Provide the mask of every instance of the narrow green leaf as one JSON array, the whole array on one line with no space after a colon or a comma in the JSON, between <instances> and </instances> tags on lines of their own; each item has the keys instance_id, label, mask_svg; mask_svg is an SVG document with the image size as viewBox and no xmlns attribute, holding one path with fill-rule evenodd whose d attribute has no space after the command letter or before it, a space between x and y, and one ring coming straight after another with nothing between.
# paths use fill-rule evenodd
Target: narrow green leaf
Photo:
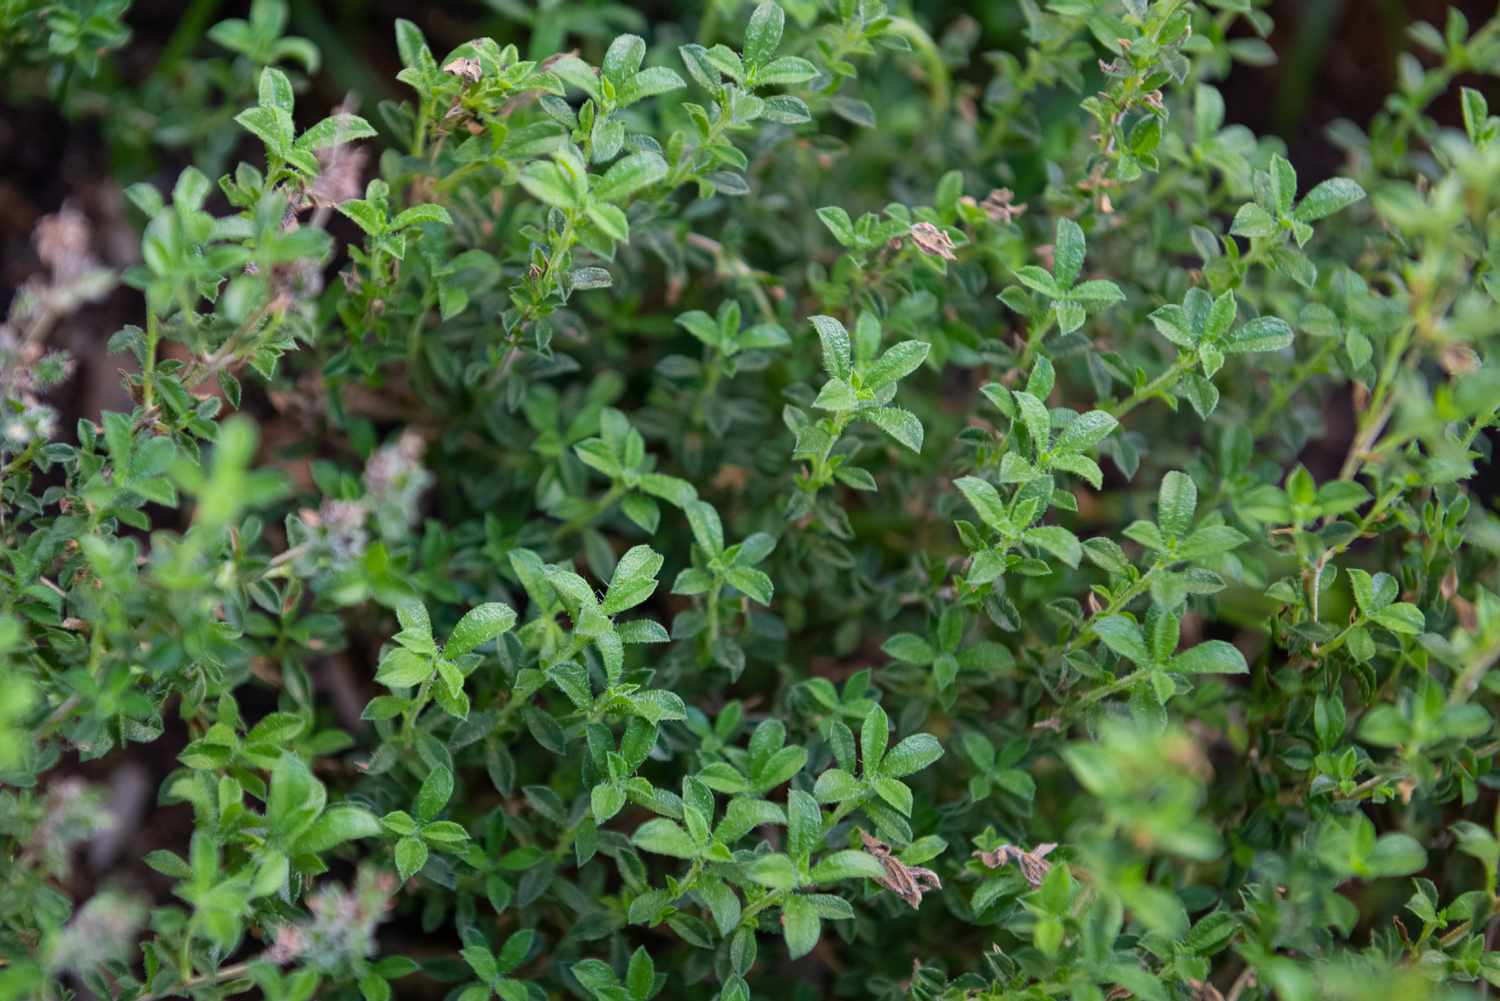
<instances>
[{"instance_id":1,"label":"narrow green leaf","mask_svg":"<svg viewBox=\"0 0 1500 1001\"><path fill-rule=\"evenodd\" d=\"M443 657L454 659L495 638L510 630L516 621L516 612L504 603L491 602L477 606L466 613L455 627L443 649Z\"/></svg>"}]
</instances>

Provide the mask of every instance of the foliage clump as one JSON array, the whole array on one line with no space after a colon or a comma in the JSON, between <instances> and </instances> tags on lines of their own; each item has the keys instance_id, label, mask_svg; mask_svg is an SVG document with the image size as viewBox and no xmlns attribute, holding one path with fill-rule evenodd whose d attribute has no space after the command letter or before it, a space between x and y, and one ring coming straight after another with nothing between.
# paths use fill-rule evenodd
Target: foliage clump
<instances>
[{"instance_id":1,"label":"foliage clump","mask_svg":"<svg viewBox=\"0 0 1500 1001\"><path fill-rule=\"evenodd\" d=\"M1500 388L1500 126L1478 88L1458 87L1463 129L1440 126L1431 109L1458 82L1500 73L1500 21L1416 26L1392 97L1367 129L1340 122L1341 177L1300 179L1281 142L1228 122L1218 83L1237 59L1261 60L1271 25L1259 0L1021 0L1017 51L975 52L973 26L863 0L708 3L683 23L597 36L630 9L493 3L529 24L530 51L484 36L443 51L406 19L394 24L402 98L312 113L319 47L287 32L287 5L258 0L137 88L108 69L131 40L125 0L0 4L7 92L98 119L121 163L186 162L171 184L130 183L140 261L117 274L94 258L86 218L68 209L37 231L41 272L12 295L0 356L0 998L559 998L1269 999L1470 997L1500 985L1494 709L1500 696L1500 532L1489 473ZM121 282L135 320L113 334L128 404L63 421L72 362L48 334ZM94 880L81 858L123 818L103 778L139 759L158 785L139 836L144 865Z\"/></svg>"}]
</instances>

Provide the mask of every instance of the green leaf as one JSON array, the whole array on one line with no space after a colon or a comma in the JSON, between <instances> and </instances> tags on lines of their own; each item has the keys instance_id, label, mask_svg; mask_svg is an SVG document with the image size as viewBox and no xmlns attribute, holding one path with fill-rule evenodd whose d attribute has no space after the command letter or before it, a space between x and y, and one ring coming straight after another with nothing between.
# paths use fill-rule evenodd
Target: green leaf
<instances>
[{"instance_id":1,"label":"green leaf","mask_svg":"<svg viewBox=\"0 0 1500 1001\"><path fill-rule=\"evenodd\" d=\"M278 759L272 772L266 813L272 835L284 844L289 843L309 827L322 811L326 800L326 791L322 783L314 777L306 762L297 754L285 751Z\"/></svg>"},{"instance_id":2,"label":"green leaf","mask_svg":"<svg viewBox=\"0 0 1500 1001\"><path fill-rule=\"evenodd\" d=\"M924 638L910 633L901 633L891 636L882 646L882 650L890 656L906 663L921 665L931 664L937 653Z\"/></svg>"},{"instance_id":3,"label":"green leaf","mask_svg":"<svg viewBox=\"0 0 1500 1001\"><path fill-rule=\"evenodd\" d=\"M383 828L399 835L410 835L418 832L419 826L410 815L403 811L393 811L379 818Z\"/></svg>"},{"instance_id":4,"label":"green leaf","mask_svg":"<svg viewBox=\"0 0 1500 1001\"><path fill-rule=\"evenodd\" d=\"M724 551L724 542L722 526L717 512L710 504L700 501L692 501L683 507L694 537L700 547L711 556L716 556Z\"/></svg>"},{"instance_id":5,"label":"green leaf","mask_svg":"<svg viewBox=\"0 0 1500 1001\"><path fill-rule=\"evenodd\" d=\"M942 746L935 736L925 733L918 733L905 738L889 751L879 767L882 774L898 778L920 771L940 758L944 752Z\"/></svg>"},{"instance_id":6,"label":"green leaf","mask_svg":"<svg viewBox=\"0 0 1500 1001\"><path fill-rule=\"evenodd\" d=\"M812 903L801 896L792 896L783 903L781 919L782 931L790 958L797 959L810 953L816 946L820 936L820 919Z\"/></svg>"},{"instance_id":7,"label":"green leaf","mask_svg":"<svg viewBox=\"0 0 1500 1001\"><path fill-rule=\"evenodd\" d=\"M578 203L578 195L568 177L556 163L549 161L533 161L520 173L519 182L524 190L547 205L566 211L574 209Z\"/></svg>"},{"instance_id":8,"label":"green leaf","mask_svg":"<svg viewBox=\"0 0 1500 1001\"><path fill-rule=\"evenodd\" d=\"M786 811L788 831L786 845L789 853L794 859L805 860L821 841L823 816L816 800L806 792L794 789L788 792Z\"/></svg>"},{"instance_id":9,"label":"green leaf","mask_svg":"<svg viewBox=\"0 0 1500 1001\"><path fill-rule=\"evenodd\" d=\"M1051 415L1045 404L1030 392L1014 392L1012 396L1020 412L1021 419L1038 452L1046 451L1050 445Z\"/></svg>"},{"instance_id":10,"label":"green leaf","mask_svg":"<svg viewBox=\"0 0 1500 1001\"><path fill-rule=\"evenodd\" d=\"M752 567L730 567L726 574L726 579L729 584L763 606L769 606L774 593L773 580L765 573Z\"/></svg>"},{"instance_id":11,"label":"green leaf","mask_svg":"<svg viewBox=\"0 0 1500 1001\"><path fill-rule=\"evenodd\" d=\"M394 688L412 687L418 685L432 676L435 668L431 658L403 648L398 647L389 650L382 658L377 669L376 682Z\"/></svg>"},{"instance_id":12,"label":"green leaf","mask_svg":"<svg viewBox=\"0 0 1500 1001\"><path fill-rule=\"evenodd\" d=\"M470 946L460 950L460 955L468 965L481 980L489 981L500 974L493 953L487 948L480 946Z\"/></svg>"},{"instance_id":13,"label":"green leaf","mask_svg":"<svg viewBox=\"0 0 1500 1001\"><path fill-rule=\"evenodd\" d=\"M1016 277L1022 284L1053 299L1059 298L1063 295L1064 289L1058 285L1052 274L1041 268L1033 265L1028 265L1015 270Z\"/></svg>"},{"instance_id":14,"label":"green leaf","mask_svg":"<svg viewBox=\"0 0 1500 1001\"><path fill-rule=\"evenodd\" d=\"M1060 300L1054 304L1059 326L1060 334L1070 334L1082 327L1088 317L1084 306L1080 303L1069 300Z\"/></svg>"},{"instance_id":15,"label":"green leaf","mask_svg":"<svg viewBox=\"0 0 1500 1001\"><path fill-rule=\"evenodd\" d=\"M429 843L446 846L460 845L468 840L468 832L458 823L451 821L440 821L429 822L421 831L422 838Z\"/></svg>"},{"instance_id":16,"label":"green leaf","mask_svg":"<svg viewBox=\"0 0 1500 1001\"><path fill-rule=\"evenodd\" d=\"M655 985L656 975L654 962L644 946L637 948L632 954L627 967L625 983L633 998L645 1000L650 996Z\"/></svg>"},{"instance_id":17,"label":"green leaf","mask_svg":"<svg viewBox=\"0 0 1500 1001\"><path fill-rule=\"evenodd\" d=\"M638 72L617 90L617 103L620 108L627 107L644 99L687 87L686 83L676 71L666 67L649 67Z\"/></svg>"},{"instance_id":18,"label":"green leaf","mask_svg":"<svg viewBox=\"0 0 1500 1001\"><path fill-rule=\"evenodd\" d=\"M660 154L650 151L641 151L624 157L609 168L602 178L597 179L593 185L593 196L607 202L621 202L642 189L651 185L666 177L668 170L667 164Z\"/></svg>"},{"instance_id":19,"label":"green leaf","mask_svg":"<svg viewBox=\"0 0 1500 1001\"><path fill-rule=\"evenodd\" d=\"M1233 290L1229 290L1214 300L1204 323L1204 334L1210 338L1217 339L1224 337L1232 327L1238 312L1238 305Z\"/></svg>"},{"instance_id":20,"label":"green leaf","mask_svg":"<svg viewBox=\"0 0 1500 1001\"><path fill-rule=\"evenodd\" d=\"M920 453L923 442L923 427L915 415L901 408L887 406L864 414L869 419L898 442L914 452Z\"/></svg>"},{"instance_id":21,"label":"green leaf","mask_svg":"<svg viewBox=\"0 0 1500 1001\"><path fill-rule=\"evenodd\" d=\"M235 121L262 141L269 154L285 159L292 149L294 126L291 116L286 110L264 107L246 109L235 117Z\"/></svg>"},{"instance_id":22,"label":"green leaf","mask_svg":"<svg viewBox=\"0 0 1500 1001\"><path fill-rule=\"evenodd\" d=\"M1081 271L1086 251L1086 240L1083 232L1076 222L1066 217L1060 217L1057 222L1053 254L1054 260L1053 275L1058 287L1065 290L1074 285Z\"/></svg>"},{"instance_id":23,"label":"green leaf","mask_svg":"<svg viewBox=\"0 0 1500 1001\"><path fill-rule=\"evenodd\" d=\"M1109 304L1126 300L1125 294L1116 283L1106 280L1090 280L1078 284L1066 291L1066 299L1076 302Z\"/></svg>"},{"instance_id":24,"label":"green leaf","mask_svg":"<svg viewBox=\"0 0 1500 1001\"><path fill-rule=\"evenodd\" d=\"M1004 503L995 487L989 483L976 477L966 476L953 482L985 524L1003 535L1008 536L1014 532L1014 527L1010 519Z\"/></svg>"},{"instance_id":25,"label":"green leaf","mask_svg":"<svg viewBox=\"0 0 1500 1001\"><path fill-rule=\"evenodd\" d=\"M281 69L268 65L262 69L258 77L257 93L259 106L267 108L272 108L290 115L294 108L294 91L289 78Z\"/></svg>"},{"instance_id":26,"label":"green leaf","mask_svg":"<svg viewBox=\"0 0 1500 1001\"><path fill-rule=\"evenodd\" d=\"M450 799L454 786L453 774L446 766L438 765L432 769L422 783L413 805L413 812L419 821L429 821L436 817Z\"/></svg>"},{"instance_id":27,"label":"green leaf","mask_svg":"<svg viewBox=\"0 0 1500 1001\"><path fill-rule=\"evenodd\" d=\"M679 825L669 819L658 818L644 822L631 838L631 844L644 851L678 858L689 859L696 857L700 852L691 835Z\"/></svg>"},{"instance_id":28,"label":"green leaf","mask_svg":"<svg viewBox=\"0 0 1500 1001\"><path fill-rule=\"evenodd\" d=\"M395 848L395 858L399 876L403 882L409 879L426 864L429 854L428 846L419 837L405 836L398 841Z\"/></svg>"},{"instance_id":29,"label":"green leaf","mask_svg":"<svg viewBox=\"0 0 1500 1001\"><path fill-rule=\"evenodd\" d=\"M443 649L443 656L448 659L454 659L495 638L510 630L516 621L516 613L504 603L491 602L477 606L465 614L456 625Z\"/></svg>"},{"instance_id":30,"label":"green leaf","mask_svg":"<svg viewBox=\"0 0 1500 1001\"><path fill-rule=\"evenodd\" d=\"M1092 622L1092 628L1097 636L1109 649L1139 665L1151 664L1152 658L1145 644L1143 635L1138 625L1122 615L1110 615L1095 618Z\"/></svg>"},{"instance_id":31,"label":"green leaf","mask_svg":"<svg viewBox=\"0 0 1500 1001\"><path fill-rule=\"evenodd\" d=\"M757 884L776 890L793 889L799 882L795 867L791 859L785 854L773 853L758 857L750 863L746 870L746 876Z\"/></svg>"},{"instance_id":32,"label":"green leaf","mask_svg":"<svg viewBox=\"0 0 1500 1001\"><path fill-rule=\"evenodd\" d=\"M1183 307L1175 304L1169 304L1158 308L1150 314L1149 318L1160 333L1171 342L1182 347L1191 348L1196 345L1203 330L1194 330Z\"/></svg>"},{"instance_id":33,"label":"green leaf","mask_svg":"<svg viewBox=\"0 0 1500 1001\"><path fill-rule=\"evenodd\" d=\"M1037 358L1028 377L1024 391L1040 401L1044 401L1051 393L1055 385L1055 369L1048 357L1042 356Z\"/></svg>"},{"instance_id":34,"label":"green leaf","mask_svg":"<svg viewBox=\"0 0 1500 1001\"><path fill-rule=\"evenodd\" d=\"M606 51L600 67L603 76L618 86L632 76L640 69L646 53L646 43L640 36L627 33L616 37L611 43Z\"/></svg>"},{"instance_id":35,"label":"green leaf","mask_svg":"<svg viewBox=\"0 0 1500 1001\"><path fill-rule=\"evenodd\" d=\"M780 45L784 27L784 13L776 3L767 0L756 6L750 17L746 27L742 54L747 65L757 67L769 63Z\"/></svg>"},{"instance_id":36,"label":"green leaf","mask_svg":"<svg viewBox=\"0 0 1500 1001\"><path fill-rule=\"evenodd\" d=\"M366 235L377 236L385 232L386 220L380 210L367 201L355 199L341 202L335 206L340 213L355 223Z\"/></svg>"},{"instance_id":37,"label":"green leaf","mask_svg":"<svg viewBox=\"0 0 1500 1001\"><path fill-rule=\"evenodd\" d=\"M382 830L381 822L369 811L355 805L335 805L325 810L302 834L296 843L295 854L319 854L347 841L378 836Z\"/></svg>"},{"instance_id":38,"label":"green leaf","mask_svg":"<svg viewBox=\"0 0 1500 1001\"><path fill-rule=\"evenodd\" d=\"M403 211L392 220L389 228L395 230L425 223L436 223L452 226L452 219L447 210L443 206L429 203L422 203L413 206Z\"/></svg>"},{"instance_id":39,"label":"green leaf","mask_svg":"<svg viewBox=\"0 0 1500 1001\"><path fill-rule=\"evenodd\" d=\"M1311 289L1316 283L1318 271L1316 266L1309 257L1297 250L1286 246L1277 246L1273 251L1271 256L1272 266L1277 272L1285 275L1307 289Z\"/></svg>"},{"instance_id":40,"label":"green leaf","mask_svg":"<svg viewBox=\"0 0 1500 1001\"><path fill-rule=\"evenodd\" d=\"M1370 616L1371 620L1391 632L1406 635L1418 635L1425 629L1425 616L1417 606L1403 602L1397 602L1379 610Z\"/></svg>"},{"instance_id":41,"label":"green leaf","mask_svg":"<svg viewBox=\"0 0 1500 1001\"><path fill-rule=\"evenodd\" d=\"M1096 490L1101 489L1103 484L1103 470L1093 459L1083 455L1063 453L1054 456L1052 460L1053 469L1072 473L1081 477Z\"/></svg>"},{"instance_id":42,"label":"green leaf","mask_svg":"<svg viewBox=\"0 0 1500 1001\"><path fill-rule=\"evenodd\" d=\"M1311 222L1323 219L1365 198L1365 190L1356 182L1347 178L1332 178L1317 185L1300 202L1294 213L1295 218L1303 222Z\"/></svg>"},{"instance_id":43,"label":"green leaf","mask_svg":"<svg viewBox=\"0 0 1500 1001\"><path fill-rule=\"evenodd\" d=\"M601 826L618 813L625 803L626 795L622 788L612 783L601 783L592 787L590 799L591 813L596 824Z\"/></svg>"},{"instance_id":44,"label":"green leaf","mask_svg":"<svg viewBox=\"0 0 1500 1001\"><path fill-rule=\"evenodd\" d=\"M1061 453L1080 452L1095 446L1112 432L1118 425L1118 421L1109 413L1097 410L1081 414L1065 427L1054 446L1054 450Z\"/></svg>"},{"instance_id":45,"label":"green leaf","mask_svg":"<svg viewBox=\"0 0 1500 1001\"><path fill-rule=\"evenodd\" d=\"M811 880L816 883L823 883L855 878L865 878L881 881L885 876L885 869L881 862L866 852L854 850L845 850L832 853L819 860L810 871Z\"/></svg>"},{"instance_id":46,"label":"green leaf","mask_svg":"<svg viewBox=\"0 0 1500 1001\"><path fill-rule=\"evenodd\" d=\"M1279 350L1293 343L1294 336L1291 327L1284 321L1275 317L1259 317L1247 323L1232 335L1224 347L1231 353L1249 353Z\"/></svg>"},{"instance_id":47,"label":"green leaf","mask_svg":"<svg viewBox=\"0 0 1500 1001\"><path fill-rule=\"evenodd\" d=\"M636 606L650 597L655 591L658 584L657 576L664 562L664 558L646 545L634 546L622 556L617 564L601 607L603 614L613 616Z\"/></svg>"},{"instance_id":48,"label":"green leaf","mask_svg":"<svg viewBox=\"0 0 1500 1001\"><path fill-rule=\"evenodd\" d=\"M815 65L807 60L796 56L782 56L764 65L755 73L755 83L756 87L775 86L787 86L803 83L816 77L819 73Z\"/></svg>"},{"instance_id":49,"label":"green leaf","mask_svg":"<svg viewBox=\"0 0 1500 1001\"><path fill-rule=\"evenodd\" d=\"M847 382L852 374L851 344L848 332L838 320L830 316L816 315L809 318L819 336L821 344L824 370L832 377Z\"/></svg>"},{"instance_id":50,"label":"green leaf","mask_svg":"<svg viewBox=\"0 0 1500 1001\"><path fill-rule=\"evenodd\" d=\"M1025 541L1042 549L1055 556L1071 567L1076 568L1081 560L1083 553L1081 542L1072 532L1060 526L1047 525L1034 527L1026 530L1022 535Z\"/></svg>"},{"instance_id":51,"label":"green leaf","mask_svg":"<svg viewBox=\"0 0 1500 1001\"><path fill-rule=\"evenodd\" d=\"M1375 581L1369 573L1363 570L1355 568L1348 568L1346 572L1350 584L1352 595L1360 612L1367 616L1385 606L1377 603Z\"/></svg>"},{"instance_id":52,"label":"green leaf","mask_svg":"<svg viewBox=\"0 0 1500 1001\"><path fill-rule=\"evenodd\" d=\"M860 737L862 767L867 777L878 772L885 753L889 737L889 720L884 710L878 704L872 705L862 721Z\"/></svg>"},{"instance_id":53,"label":"green leaf","mask_svg":"<svg viewBox=\"0 0 1500 1001\"><path fill-rule=\"evenodd\" d=\"M898 381L919 368L928 355L931 347L927 342L908 340L892 346L864 371L864 387L874 391Z\"/></svg>"},{"instance_id":54,"label":"green leaf","mask_svg":"<svg viewBox=\"0 0 1500 1001\"><path fill-rule=\"evenodd\" d=\"M869 781L879 798L896 810L904 817L910 816L914 803L914 798L910 787L892 776L878 775Z\"/></svg>"},{"instance_id":55,"label":"green leaf","mask_svg":"<svg viewBox=\"0 0 1500 1001\"><path fill-rule=\"evenodd\" d=\"M1204 343L1199 346L1199 358L1205 379L1210 379L1221 369L1224 363L1224 354L1216 344Z\"/></svg>"},{"instance_id":56,"label":"green leaf","mask_svg":"<svg viewBox=\"0 0 1500 1001\"><path fill-rule=\"evenodd\" d=\"M591 202L588 206L586 213L587 217L606 237L617 242L628 241L630 232L628 220L624 211L617 206L605 203Z\"/></svg>"},{"instance_id":57,"label":"green leaf","mask_svg":"<svg viewBox=\"0 0 1500 1001\"><path fill-rule=\"evenodd\" d=\"M862 793L864 787L854 776L839 768L832 768L821 773L815 783L814 795L820 803L838 803L855 797Z\"/></svg>"},{"instance_id":58,"label":"green leaf","mask_svg":"<svg viewBox=\"0 0 1500 1001\"><path fill-rule=\"evenodd\" d=\"M1377 878L1412 875L1427 867L1427 854L1422 845L1409 835L1402 833L1389 833L1380 837L1366 861L1366 868L1369 875Z\"/></svg>"},{"instance_id":59,"label":"green leaf","mask_svg":"<svg viewBox=\"0 0 1500 1001\"><path fill-rule=\"evenodd\" d=\"M1297 174L1291 163L1279 154L1272 154L1269 175L1272 200L1278 212L1283 216L1291 213L1298 186Z\"/></svg>"},{"instance_id":60,"label":"green leaf","mask_svg":"<svg viewBox=\"0 0 1500 1001\"><path fill-rule=\"evenodd\" d=\"M356 115L345 113L337 113L320 121L303 132L296 140L296 147L315 151L362 139L376 136L377 132L367 121Z\"/></svg>"},{"instance_id":61,"label":"green leaf","mask_svg":"<svg viewBox=\"0 0 1500 1001\"><path fill-rule=\"evenodd\" d=\"M839 378L830 378L824 385L812 404L815 408L836 412L854 410L861 404L858 397L850 384Z\"/></svg>"},{"instance_id":62,"label":"green leaf","mask_svg":"<svg viewBox=\"0 0 1500 1001\"><path fill-rule=\"evenodd\" d=\"M1198 644L1186 650L1168 662L1169 669L1190 674L1210 673L1219 674L1243 674L1248 672L1248 667L1243 655L1235 646L1224 641L1210 640Z\"/></svg>"},{"instance_id":63,"label":"green leaf","mask_svg":"<svg viewBox=\"0 0 1500 1001\"><path fill-rule=\"evenodd\" d=\"M1247 203L1239 209L1231 225L1230 231L1232 235L1250 238L1265 238L1275 236L1279 230L1275 219L1262 207L1253 203Z\"/></svg>"},{"instance_id":64,"label":"green leaf","mask_svg":"<svg viewBox=\"0 0 1500 1001\"><path fill-rule=\"evenodd\" d=\"M1168 536L1181 537L1187 534L1191 528L1197 504L1197 489L1195 483L1186 474L1174 470L1166 473L1159 487L1157 515L1157 521L1160 527Z\"/></svg>"},{"instance_id":65,"label":"green leaf","mask_svg":"<svg viewBox=\"0 0 1500 1001\"><path fill-rule=\"evenodd\" d=\"M722 882L714 881L700 881L695 890L708 908L714 920L714 924L721 936L729 936L738 925L742 910L739 898L731 888Z\"/></svg>"},{"instance_id":66,"label":"green leaf","mask_svg":"<svg viewBox=\"0 0 1500 1001\"><path fill-rule=\"evenodd\" d=\"M1183 560L1195 560L1218 556L1233 550L1249 541L1245 535L1237 530L1228 526L1203 526L1195 531L1179 544L1176 555Z\"/></svg>"},{"instance_id":67,"label":"green leaf","mask_svg":"<svg viewBox=\"0 0 1500 1001\"><path fill-rule=\"evenodd\" d=\"M1185 373L1179 385L1179 391L1187 398L1200 419L1207 420L1216 408L1220 397L1219 390L1209 379L1194 373Z\"/></svg>"},{"instance_id":68,"label":"green leaf","mask_svg":"<svg viewBox=\"0 0 1500 1001\"><path fill-rule=\"evenodd\" d=\"M855 242L855 234L853 224L846 210L838 206L826 206L816 210L817 215L841 246L852 247Z\"/></svg>"}]
</instances>

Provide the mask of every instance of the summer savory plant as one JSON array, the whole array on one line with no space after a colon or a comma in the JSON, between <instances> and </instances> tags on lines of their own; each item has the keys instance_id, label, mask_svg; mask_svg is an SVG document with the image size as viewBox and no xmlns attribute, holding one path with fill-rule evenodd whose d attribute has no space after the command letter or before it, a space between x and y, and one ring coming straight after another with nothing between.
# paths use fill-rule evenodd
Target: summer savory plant
<instances>
[{"instance_id":1,"label":"summer savory plant","mask_svg":"<svg viewBox=\"0 0 1500 1001\"><path fill-rule=\"evenodd\" d=\"M1016 0L1023 48L977 53L971 24L934 7L848 0L716 1L666 25L619 5L499 4L524 48L483 36L449 49L396 20L400 99L320 109L307 88L321 55L274 0L215 26L138 89L110 68L132 37L124 0L0 4L7 94L106 124L121 165L188 162L166 183L129 183L140 257L119 274L99 263L86 217L68 208L37 228L39 271L12 295L0 343L0 998L544 999L854 998L1212 1001L1469 998L1499 988L1500 531L1491 461L1500 386L1500 128L1482 93L1500 69L1500 21L1416 26L1392 96L1368 128L1339 122L1340 176L1301 177L1279 141L1229 122L1217 84L1237 60L1263 60L1270 23L1260 0ZM136 319L110 336L129 404L63 421L71 359L48 340L58 323L119 283ZM108 776L139 761L156 788L142 821L122 818ZM90 876L81 851L124 822L144 857Z\"/></svg>"}]
</instances>

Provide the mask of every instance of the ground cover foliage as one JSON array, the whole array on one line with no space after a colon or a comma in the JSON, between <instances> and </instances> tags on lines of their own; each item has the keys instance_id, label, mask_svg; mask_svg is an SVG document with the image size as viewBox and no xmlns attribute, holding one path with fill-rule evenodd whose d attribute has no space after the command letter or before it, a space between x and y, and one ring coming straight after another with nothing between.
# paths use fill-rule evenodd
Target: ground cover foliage
<instances>
[{"instance_id":1,"label":"ground cover foliage","mask_svg":"<svg viewBox=\"0 0 1500 1001\"><path fill-rule=\"evenodd\" d=\"M1500 985L1494 708L1500 692L1500 531L1486 479L1500 394L1500 124L1482 94L1500 68L1500 21L1417 24L1391 95L1373 122L1335 126L1345 169L1315 183L1300 177L1282 142L1229 121L1218 85L1236 62L1265 62L1270 19L1257 0L1015 0L1026 48L979 52L971 24L865 0L713 2L672 24L614 5L492 3L527 39L435 48L412 20L394 21L403 99L316 108L319 45L290 33L285 3L257 0L138 87L113 73L132 45L127 0L0 3L1 67L10 95L104 129L123 174L146 150L190 164L169 183L128 185L139 263L106 267L82 213L65 208L36 229L37 272L12 295L0 354L0 998L647 998L1260 999L1477 997ZM136 318L110 336L126 404L64 423L59 407L74 361L49 335L121 284ZM90 875L82 856L118 823L108 767L166 755L145 809L145 864Z\"/></svg>"}]
</instances>

